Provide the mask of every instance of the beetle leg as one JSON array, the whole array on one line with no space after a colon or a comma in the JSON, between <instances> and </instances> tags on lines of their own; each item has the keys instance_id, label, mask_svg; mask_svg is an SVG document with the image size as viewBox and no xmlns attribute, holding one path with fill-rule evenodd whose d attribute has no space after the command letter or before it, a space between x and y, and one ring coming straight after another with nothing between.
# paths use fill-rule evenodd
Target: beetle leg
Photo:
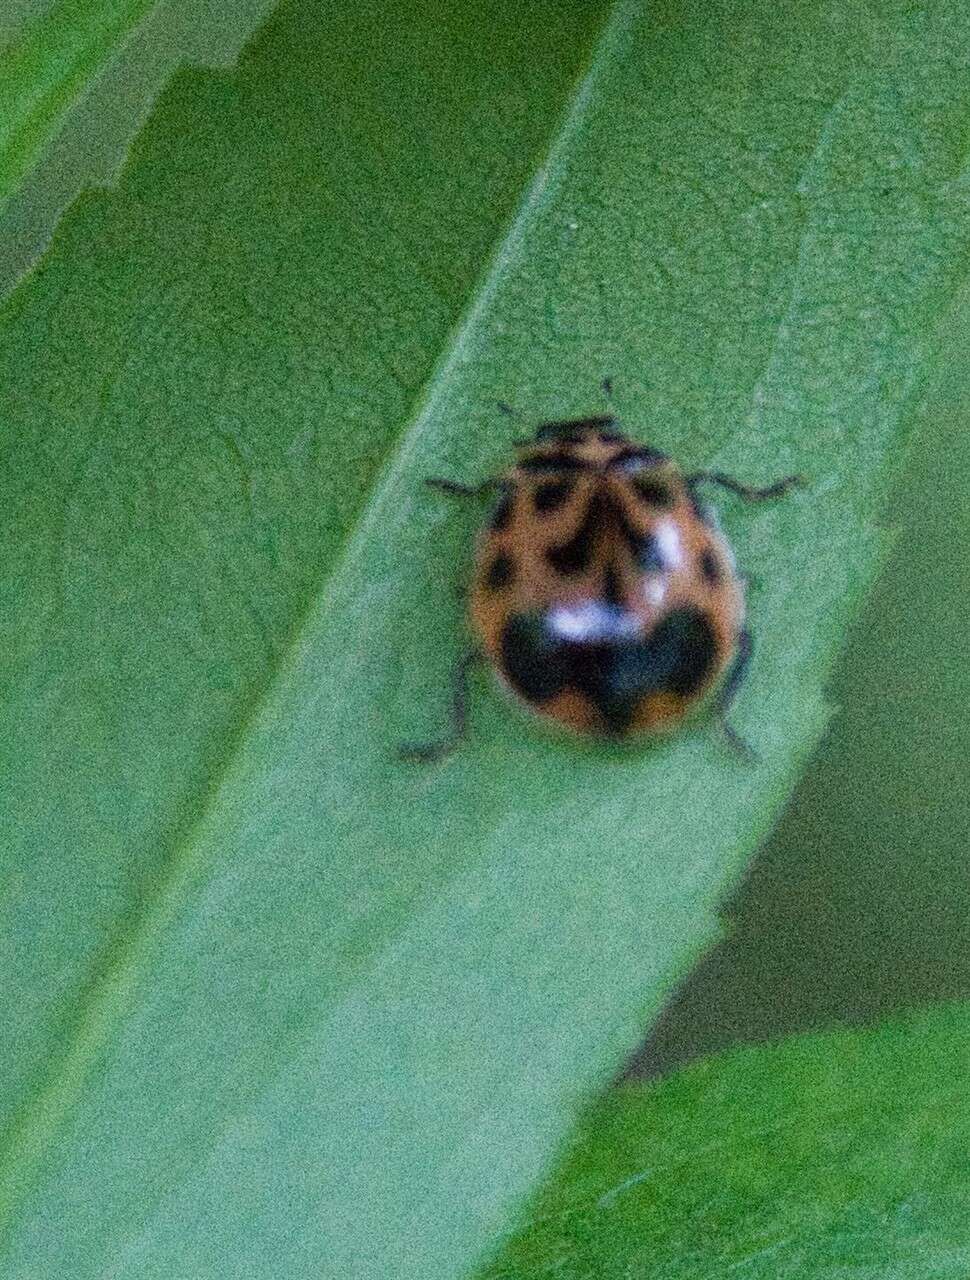
<instances>
[{"instance_id":1,"label":"beetle leg","mask_svg":"<svg viewBox=\"0 0 970 1280\"><path fill-rule=\"evenodd\" d=\"M453 673L451 715L451 727L447 735L440 739L423 743L405 743L398 749L401 759L421 763L433 763L442 760L458 746L464 737L467 729L468 697L468 677L471 666L482 657L479 650L473 648L466 651L457 662Z\"/></svg>"},{"instance_id":2,"label":"beetle leg","mask_svg":"<svg viewBox=\"0 0 970 1280\"><path fill-rule=\"evenodd\" d=\"M490 477L476 485L468 485L445 478L437 477L426 478L425 483L430 487L455 496L480 496L495 489L501 481L496 477Z\"/></svg>"},{"instance_id":3,"label":"beetle leg","mask_svg":"<svg viewBox=\"0 0 970 1280\"><path fill-rule=\"evenodd\" d=\"M727 714L736 697L748 671L753 651L753 641L751 632L745 626L739 634L736 654L725 681L715 700L714 711L729 742L741 757L749 763L757 761L757 753L734 728L727 719Z\"/></svg>"}]
</instances>

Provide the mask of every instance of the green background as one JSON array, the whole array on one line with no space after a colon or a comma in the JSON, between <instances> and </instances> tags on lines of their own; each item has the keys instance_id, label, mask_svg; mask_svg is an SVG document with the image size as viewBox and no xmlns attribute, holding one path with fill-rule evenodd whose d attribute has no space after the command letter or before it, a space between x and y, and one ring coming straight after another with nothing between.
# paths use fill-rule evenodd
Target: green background
<instances>
[{"instance_id":1,"label":"green background","mask_svg":"<svg viewBox=\"0 0 970 1280\"><path fill-rule=\"evenodd\" d=\"M869 1023L892 1011L970 995L970 664L970 394L970 296L964 290L943 320L937 357L902 474L883 521L895 540L891 556L855 625L831 691L841 708L774 832L725 910L729 936L708 954L667 1009L637 1065L648 1074L725 1045L843 1023Z\"/></svg>"},{"instance_id":2,"label":"green background","mask_svg":"<svg viewBox=\"0 0 970 1280\"><path fill-rule=\"evenodd\" d=\"M730 931L670 1005L641 1062L651 1072L720 1046L879 1014L964 990L967 526L965 425L968 21L962 5L537 5L476 8L415 2L392 6L280 5L232 70L179 72L138 134L116 188L84 193L59 224L52 246L0 310L0 690L0 965L2 972L0 1211L4 1276L158 1275L460 1275L503 1233L591 1095L608 1082L691 961L717 936L716 908L768 831L836 702L845 708L730 912ZM421 481L432 470L472 479L493 469L518 431L493 409L499 397L536 416L590 411L607 372L630 427L685 459L761 480L802 469L810 491L766 510L725 503L723 519L748 571L759 653L736 720L762 757L746 771L704 727L655 752L610 753L544 738L476 681L471 741L440 771L414 772L395 761L396 744L440 723L474 515L427 496ZM805 1061L804 1092L855 1090L858 1139L888 1201L906 1195L907 1165L868 1121L880 1086L905 1105L907 1039L926 1035L929 1106L911 1105L913 1145L940 1140L934 1089L954 1108L954 1151L964 1130L948 1077L964 1046L959 1009L936 1020L732 1058L633 1100L689 1152L708 1124L731 1130L729 1147L697 1150L683 1232L727 1152L743 1156L746 1116L774 1104L775 1065ZM5 281L75 184L56 109L30 114L29 76L6 79L41 139L35 182L17 189ZM43 66L52 103L73 101L79 66L110 65L118 43L96 6L76 0L25 27L40 52L56 18L59 56ZM818 1177L832 1129L807 1123L798 1190L837 1210L846 1189ZM884 576L834 678L846 628L886 552ZM595 1124L578 1137L612 1168L613 1129ZM132 58L141 113L160 77ZM666 1256L685 1257L673 1212ZM114 5L119 32L140 9ZM733 1208L748 1221L742 1175Z\"/></svg>"}]
</instances>

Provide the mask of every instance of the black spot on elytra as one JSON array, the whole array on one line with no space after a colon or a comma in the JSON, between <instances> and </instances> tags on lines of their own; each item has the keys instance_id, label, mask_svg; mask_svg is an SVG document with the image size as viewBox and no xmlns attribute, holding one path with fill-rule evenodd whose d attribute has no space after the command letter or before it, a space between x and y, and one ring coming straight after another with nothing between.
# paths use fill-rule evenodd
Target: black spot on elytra
<instances>
[{"instance_id":1,"label":"black spot on elytra","mask_svg":"<svg viewBox=\"0 0 970 1280\"><path fill-rule=\"evenodd\" d=\"M546 552L546 560L559 575L570 576L583 572L589 565L596 539L603 530L613 508L611 499L598 489L592 496L582 520L574 535L566 543L548 548Z\"/></svg>"},{"instance_id":2,"label":"black spot on elytra","mask_svg":"<svg viewBox=\"0 0 970 1280\"><path fill-rule=\"evenodd\" d=\"M568 542L560 546L549 548L546 552L546 559L556 573L562 576L571 576L583 572L588 566L592 550L591 541L582 527L578 534Z\"/></svg>"},{"instance_id":3,"label":"black spot on elytra","mask_svg":"<svg viewBox=\"0 0 970 1280\"><path fill-rule=\"evenodd\" d=\"M660 571L666 567L655 538L650 534L644 534L632 525L625 511L608 489L602 488L593 493L581 523L571 539L565 543L549 548L546 552L547 561L558 574L568 577L583 572L589 566L597 538L610 529L617 530L626 543L637 567L643 572Z\"/></svg>"},{"instance_id":4,"label":"black spot on elytra","mask_svg":"<svg viewBox=\"0 0 970 1280\"><path fill-rule=\"evenodd\" d=\"M538 487L534 496L534 504L536 511L543 515L556 510L566 502L574 490L574 481L569 478L544 482Z\"/></svg>"},{"instance_id":5,"label":"black spot on elytra","mask_svg":"<svg viewBox=\"0 0 970 1280\"><path fill-rule=\"evenodd\" d=\"M586 697L601 715L607 733L617 735L627 731L644 696L666 691L688 698L708 681L717 658L717 642L709 618L699 610L684 608L669 613L647 636L629 636L619 625L614 636L589 642L556 636L549 623L549 615L545 610L511 617L502 636L503 668L513 688L529 701L540 705L568 688Z\"/></svg>"},{"instance_id":6,"label":"black spot on elytra","mask_svg":"<svg viewBox=\"0 0 970 1280\"><path fill-rule=\"evenodd\" d=\"M608 501L608 518L612 519L628 547L637 568L644 572L654 572L663 571L666 567L657 539L652 533L643 533L632 524L623 508L611 500Z\"/></svg>"},{"instance_id":7,"label":"black spot on elytra","mask_svg":"<svg viewBox=\"0 0 970 1280\"><path fill-rule=\"evenodd\" d=\"M711 548L705 548L701 555L700 560L701 571L708 584L716 587L723 579L723 573L719 560Z\"/></svg>"},{"instance_id":8,"label":"black spot on elytra","mask_svg":"<svg viewBox=\"0 0 970 1280\"><path fill-rule=\"evenodd\" d=\"M504 628L501 640L503 670L513 688L529 702L541 704L551 699L565 687L569 675L567 655L563 647L549 631L545 612L514 614Z\"/></svg>"},{"instance_id":9,"label":"black spot on elytra","mask_svg":"<svg viewBox=\"0 0 970 1280\"><path fill-rule=\"evenodd\" d=\"M490 518L490 528L495 531L501 531L507 528L511 520L513 501L513 494L507 489L502 492L497 502Z\"/></svg>"},{"instance_id":10,"label":"black spot on elytra","mask_svg":"<svg viewBox=\"0 0 970 1280\"><path fill-rule=\"evenodd\" d=\"M663 681L658 686L659 690L688 697L697 692L709 677L717 657L717 642L709 617L698 609L682 608L669 613L656 627L650 639L656 669L665 671Z\"/></svg>"},{"instance_id":11,"label":"black spot on elytra","mask_svg":"<svg viewBox=\"0 0 970 1280\"><path fill-rule=\"evenodd\" d=\"M638 474L633 477L632 483L638 497L648 506L655 509L670 509L675 503L675 497L669 485L660 479L642 474Z\"/></svg>"},{"instance_id":12,"label":"black spot on elytra","mask_svg":"<svg viewBox=\"0 0 970 1280\"><path fill-rule=\"evenodd\" d=\"M513 581L515 574L515 564L511 557L504 552L500 552L494 558L485 573L485 585L492 590L499 590L507 586Z\"/></svg>"},{"instance_id":13,"label":"black spot on elytra","mask_svg":"<svg viewBox=\"0 0 970 1280\"><path fill-rule=\"evenodd\" d=\"M617 606L622 606L625 599L621 580L616 566L611 560L605 568L601 590L602 597L607 603Z\"/></svg>"},{"instance_id":14,"label":"black spot on elytra","mask_svg":"<svg viewBox=\"0 0 970 1280\"><path fill-rule=\"evenodd\" d=\"M663 572L667 567L657 539L651 532L643 535L635 534L635 540L630 543L638 568L644 572Z\"/></svg>"}]
</instances>

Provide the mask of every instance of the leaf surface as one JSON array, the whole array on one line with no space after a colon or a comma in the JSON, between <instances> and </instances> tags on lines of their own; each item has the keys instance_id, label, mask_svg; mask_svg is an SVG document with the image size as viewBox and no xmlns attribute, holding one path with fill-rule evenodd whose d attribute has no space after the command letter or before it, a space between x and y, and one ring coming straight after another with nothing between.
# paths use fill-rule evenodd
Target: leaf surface
<instances>
[{"instance_id":1,"label":"leaf surface","mask_svg":"<svg viewBox=\"0 0 970 1280\"><path fill-rule=\"evenodd\" d=\"M876 1030L803 1036L778 1045L740 1050L697 1064L652 1088L636 1084L619 1088L588 1115L569 1155L532 1208L529 1225L482 1275L489 1280L594 1280L701 1280L733 1274L756 1280L962 1280L970 1268L970 1114L964 1085L970 1056L970 1007L957 1004L889 1022Z\"/></svg>"},{"instance_id":2,"label":"leaf surface","mask_svg":"<svg viewBox=\"0 0 970 1280\"><path fill-rule=\"evenodd\" d=\"M284 4L232 76L183 74L160 103L118 192L84 198L0 318L4 515L2 770L4 1047L2 1192L9 1276L459 1276L507 1219L587 1094L610 1074L714 926L714 904L762 836L826 717L821 690L842 630L873 570L881 539L872 531L937 318L963 274L968 225L963 152L968 77L952 50L970 20L955 3L927 12L806 5L780 16L769 4L677 9L492 6L487 16L416 1L387 13ZM477 479L502 463L513 428L493 408L501 397L535 417L594 410L602 374L612 373L629 427L696 465L712 463L756 481L803 469L812 492L770 509L726 508L726 523L756 584L750 602L761 649L735 720L762 755L749 770L705 727L653 752L606 752L543 737L477 682L470 744L439 770L408 768L395 759L400 740L436 732L461 635L459 585L475 520L421 488L429 472Z\"/></svg>"},{"instance_id":3,"label":"leaf surface","mask_svg":"<svg viewBox=\"0 0 970 1280\"><path fill-rule=\"evenodd\" d=\"M54 0L5 48L0 48L0 205L12 193L56 133L80 92L110 63L125 40L154 5L155 0Z\"/></svg>"},{"instance_id":4,"label":"leaf surface","mask_svg":"<svg viewBox=\"0 0 970 1280\"><path fill-rule=\"evenodd\" d=\"M668 1007L640 1061L651 1072L742 1040L763 1039L844 1022L869 1022L926 1002L970 996L970 865L967 858L970 794L963 782L970 753L970 667L967 660L970 586L970 292L965 284L943 318L926 390L917 411L914 438L885 514L894 548L856 624L831 692L841 708L777 828L726 909L727 932Z\"/></svg>"},{"instance_id":5,"label":"leaf surface","mask_svg":"<svg viewBox=\"0 0 970 1280\"><path fill-rule=\"evenodd\" d=\"M182 65L229 66L276 0L161 0L145 9L144 19L105 32L95 51L60 88L62 100L54 104L44 98L64 52L50 37L50 22L65 6L18 19L16 13L0 15L0 68L0 79L8 106L6 129L0 128L4 158L0 167L19 174L0 194L0 299L31 268L46 248L62 214L85 188L114 183L131 146L163 88ZM21 151L22 133L12 122L24 123L32 102L43 115L44 104L56 106L29 147ZM73 6L76 22L87 10L79 4ZM92 3L90 14L111 9Z\"/></svg>"}]
</instances>

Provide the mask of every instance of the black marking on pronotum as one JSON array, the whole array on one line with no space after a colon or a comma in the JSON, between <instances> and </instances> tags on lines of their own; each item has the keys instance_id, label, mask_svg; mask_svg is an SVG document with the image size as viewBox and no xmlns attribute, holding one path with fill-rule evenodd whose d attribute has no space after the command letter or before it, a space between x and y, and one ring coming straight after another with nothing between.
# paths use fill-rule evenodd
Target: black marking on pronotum
<instances>
[{"instance_id":1,"label":"black marking on pronotum","mask_svg":"<svg viewBox=\"0 0 970 1280\"><path fill-rule=\"evenodd\" d=\"M543 482L537 489L534 496L534 504L536 511L542 514L547 514L558 509L571 495L574 489L574 481L568 478Z\"/></svg>"},{"instance_id":2,"label":"black marking on pronotum","mask_svg":"<svg viewBox=\"0 0 970 1280\"><path fill-rule=\"evenodd\" d=\"M511 519L513 500L513 495L507 487L502 493L491 515L490 526L493 531L501 531L507 528Z\"/></svg>"},{"instance_id":3,"label":"black marking on pronotum","mask_svg":"<svg viewBox=\"0 0 970 1280\"><path fill-rule=\"evenodd\" d=\"M616 424L616 419L611 415L602 415L586 418L549 421L541 424L537 430L535 438L538 441L559 441L565 443L580 443L589 432L613 428Z\"/></svg>"},{"instance_id":4,"label":"black marking on pronotum","mask_svg":"<svg viewBox=\"0 0 970 1280\"><path fill-rule=\"evenodd\" d=\"M515 563L509 555L503 552L499 552L492 561L485 573L485 583L488 588L494 590L499 590L509 585L513 580L515 573Z\"/></svg>"},{"instance_id":5,"label":"black marking on pronotum","mask_svg":"<svg viewBox=\"0 0 970 1280\"><path fill-rule=\"evenodd\" d=\"M521 470L531 473L558 472L568 471L573 472L593 470L593 464L587 460L576 456L567 451L553 453L537 454L520 459L517 465Z\"/></svg>"},{"instance_id":6,"label":"black marking on pronotum","mask_svg":"<svg viewBox=\"0 0 970 1280\"><path fill-rule=\"evenodd\" d=\"M626 640L618 642L575 647L571 655L569 684L590 701L602 717L608 733L618 735L627 730L635 714L640 699L650 686L648 640Z\"/></svg>"},{"instance_id":7,"label":"black marking on pronotum","mask_svg":"<svg viewBox=\"0 0 970 1280\"><path fill-rule=\"evenodd\" d=\"M588 646L575 646L569 661L569 685L588 697L600 713L609 733L620 734L627 730L643 698L655 692L670 692L687 698L702 687L709 677L716 658L717 649L713 631L707 618L698 611L684 608L669 614L648 636Z\"/></svg>"},{"instance_id":8,"label":"black marking on pronotum","mask_svg":"<svg viewBox=\"0 0 970 1280\"><path fill-rule=\"evenodd\" d=\"M668 484L657 478L642 474L638 474L633 477L632 483L639 498L648 506L658 509L670 509L675 503L675 496Z\"/></svg>"},{"instance_id":9,"label":"black marking on pronotum","mask_svg":"<svg viewBox=\"0 0 970 1280\"><path fill-rule=\"evenodd\" d=\"M700 560L701 571L706 581L712 586L717 586L722 580L723 576L721 566L717 557L711 548L705 548L701 555Z\"/></svg>"}]
</instances>

